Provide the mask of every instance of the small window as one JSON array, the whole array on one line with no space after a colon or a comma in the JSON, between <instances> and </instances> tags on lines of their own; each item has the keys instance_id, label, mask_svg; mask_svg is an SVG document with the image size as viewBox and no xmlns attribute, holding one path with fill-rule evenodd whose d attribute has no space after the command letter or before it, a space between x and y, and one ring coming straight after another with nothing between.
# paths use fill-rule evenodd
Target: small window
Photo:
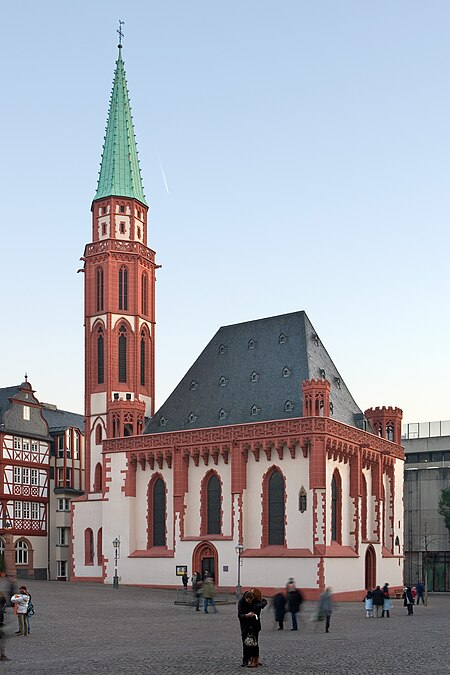
<instances>
[{"instance_id":1,"label":"small window","mask_svg":"<svg viewBox=\"0 0 450 675\"><path fill-rule=\"evenodd\" d=\"M14 469L14 483L17 484L21 484L22 482L22 478L21 467L15 466Z\"/></svg>"},{"instance_id":2,"label":"small window","mask_svg":"<svg viewBox=\"0 0 450 675\"><path fill-rule=\"evenodd\" d=\"M125 207L124 205L120 205L120 213L124 213L125 211Z\"/></svg>"},{"instance_id":3,"label":"small window","mask_svg":"<svg viewBox=\"0 0 450 675\"><path fill-rule=\"evenodd\" d=\"M14 449L16 450L20 450L21 448L21 438L17 437L14 437Z\"/></svg>"},{"instance_id":4,"label":"small window","mask_svg":"<svg viewBox=\"0 0 450 675\"><path fill-rule=\"evenodd\" d=\"M223 354L227 351L227 347L223 344L222 343L219 347L218 352L219 354Z\"/></svg>"},{"instance_id":5,"label":"small window","mask_svg":"<svg viewBox=\"0 0 450 675\"><path fill-rule=\"evenodd\" d=\"M299 510L302 514L303 513L307 510L307 495L305 489L302 487L299 494Z\"/></svg>"},{"instance_id":6,"label":"small window","mask_svg":"<svg viewBox=\"0 0 450 675\"><path fill-rule=\"evenodd\" d=\"M28 406L23 406L23 419L29 421L30 419L30 407Z\"/></svg>"},{"instance_id":7,"label":"small window","mask_svg":"<svg viewBox=\"0 0 450 675\"><path fill-rule=\"evenodd\" d=\"M59 560L61 561L57 561L57 574L58 578L63 579L67 579L67 561L65 561Z\"/></svg>"},{"instance_id":8,"label":"small window","mask_svg":"<svg viewBox=\"0 0 450 675\"><path fill-rule=\"evenodd\" d=\"M31 519L34 520L39 520L39 516L40 504L36 502L32 502L31 505Z\"/></svg>"},{"instance_id":9,"label":"small window","mask_svg":"<svg viewBox=\"0 0 450 675\"><path fill-rule=\"evenodd\" d=\"M137 216L140 220L141 216L141 211L139 210L137 210Z\"/></svg>"},{"instance_id":10,"label":"small window","mask_svg":"<svg viewBox=\"0 0 450 675\"><path fill-rule=\"evenodd\" d=\"M69 499L67 498L59 498L58 501L58 510L61 511L69 511Z\"/></svg>"},{"instance_id":11,"label":"small window","mask_svg":"<svg viewBox=\"0 0 450 675\"><path fill-rule=\"evenodd\" d=\"M251 375L251 382L255 382L259 381L260 377L260 375L255 371L253 371Z\"/></svg>"},{"instance_id":12,"label":"small window","mask_svg":"<svg viewBox=\"0 0 450 675\"><path fill-rule=\"evenodd\" d=\"M159 421L159 426L163 427L167 425L168 420L163 416L162 416Z\"/></svg>"},{"instance_id":13,"label":"small window","mask_svg":"<svg viewBox=\"0 0 450 675\"><path fill-rule=\"evenodd\" d=\"M30 475L31 485L33 486L37 486L39 482L39 477L38 470L33 468L31 470L31 477Z\"/></svg>"},{"instance_id":14,"label":"small window","mask_svg":"<svg viewBox=\"0 0 450 675\"><path fill-rule=\"evenodd\" d=\"M31 448L32 452L37 452L38 450L38 442L34 440L32 440L31 443Z\"/></svg>"},{"instance_id":15,"label":"small window","mask_svg":"<svg viewBox=\"0 0 450 675\"><path fill-rule=\"evenodd\" d=\"M30 483L30 471L29 467L23 467L22 472L22 483L25 485L29 485Z\"/></svg>"},{"instance_id":16,"label":"small window","mask_svg":"<svg viewBox=\"0 0 450 675\"><path fill-rule=\"evenodd\" d=\"M322 369L319 369L319 371L321 379L325 379L326 377L326 372L324 368L320 368Z\"/></svg>"},{"instance_id":17,"label":"small window","mask_svg":"<svg viewBox=\"0 0 450 675\"><path fill-rule=\"evenodd\" d=\"M252 350L255 349L256 344L255 340L251 339L248 342L248 349Z\"/></svg>"},{"instance_id":18,"label":"small window","mask_svg":"<svg viewBox=\"0 0 450 675\"><path fill-rule=\"evenodd\" d=\"M102 235L105 236L107 231L106 225L107 224L103 222L102 225Z\"/></svg>"},{"instance_id":19,"label":"small window","mask_svg":"<svg viewBox=\"0 0 450 675\"><path fill-rule=\"evenodd\" d=\"M251 408L251 415L254 416L258 415L259 413L259 408L254 404Z\"/></svg>"},{"instance_id":20,"label":"small window","mask_svg":"<svg viewBox=\"0 0 450 675\"><path fill-rule=\"evenodd\" d=\"M286 366L285 366L282 371L282 376L285 378L289 377L291 374L291 370Z\"/></svg>"},{"instance_id":21,"label":"small window","mask_svg":"<svg viewBox=\"0 0 450 675\"><path fill-rule=\"evenodd\" d=\"M219 419L221 420L226 419L227 415L226 411L223 409L222 408L219 412Z\"/></svg>"},{"instance_id":22,"label":"small window","mask_svg":"<svg viewBox=\"0 0 450 675\"><path fill-rule=\"evenodd\" d=\"M141 229L139 226L137 229L137 238L140 239L141 237Z\"/></svg>"},{"instance_id":23,"label":"small window","mask_svg":"<svg viewBox=\"0 0 450 675\"><path fill-rule=\"evenodd\" d=\"M196 421L197 417L194 413L191 412L188 417L189 424L190 423L192 423Z\"/></svg>"},{"instance_id":24,"label":"small window","mask_svg":"<svg viewBox=\"0 0 450 675\"><path fill-rule=\"evenodd\" d=\"M284 411L287 412L292 412L293 408L293 405L291 401L289 400L287 400L284 405Z\"/></svg>"},{"instance_id":25,"label":"small window","mask_svg":"<svg viewBox=\"0 0 450 675\"><path fill-rule=\"evenodd\" d=\"M67 532L65 527L58 527L58 546L67 546L68 542Z\"/></svg>"},{"instance_id":26,"label":"small window","mask_svg":"<svg viewBox=\"0 0 450 675\"><path fill-rule=\"evenodd\" d=\"M30 441L28 439L24 439L23 441L23 445L22 449L27 452L30 450Z\"/></svg>"},{"instance_id":27,"label":"small window","mask_svg":"<svg viewBox=\"0 0 450 675\"><path fill-rule=\"evenodd\" d=\"M15 545L15 561L16 565L28 565L28 544L23 540L19 540Z\"/></svg>"},{"instance_id":28,"label":"small window","mask_svg":"<svg viewBox=\"0 0 450 675\"><path fill-rule=\"evenodd\" d=\"M104 214L108 213L107 212L107 209L104 205L101 209L101 213Z\"/></svg>"},{"instance_id":29,"label":"small window","mask_svg":"<svg viewBox=\"0 0 450 675\"><path fill-rule=\"evenodd\" d=\"M125 226L125 222L120 222L119 227L121 235L122 234L124 234L126 229Z\"/></svg>"},{"instance_id":30,"label":"small window","mask_svg":"<svg viewBox=\"0 0 450 675\"><path fill-rule=\"evenodd\" d=\"M223 386L221 387L227 386L228 380L223 376L221 376L219 380L219 386Z\"/></svg>"},{"instance_id":31,"label":"small window","mask_svg":"<svg viewBox=\"0 0 450 675\"><path fill-rule=\"evenodd\" d=\"M190 384L190 390L196 390L198 387L198 382L196 380L192 380Z\"/></svg>"},{"instance_id":32,"label":"small window","mask_svg":"<svg viewBox=\"0 0 450 675\"><path fill-rule=\"evenodd\" d=\"M287 342L287 336L285 334L281 333L279 336L278 340L279 344L283 344Z\"/></svg>"},{"instance_id":33,"label":"small window","mask_svg":"<svg viewBox=\"0 0 450 675\"><path fill-rule=\"evenodd\" d=\"M330 400L329 408L330 406L330 415L333 415L334 410L334 406L332 402Z\"/></svg>"}]
</instances>

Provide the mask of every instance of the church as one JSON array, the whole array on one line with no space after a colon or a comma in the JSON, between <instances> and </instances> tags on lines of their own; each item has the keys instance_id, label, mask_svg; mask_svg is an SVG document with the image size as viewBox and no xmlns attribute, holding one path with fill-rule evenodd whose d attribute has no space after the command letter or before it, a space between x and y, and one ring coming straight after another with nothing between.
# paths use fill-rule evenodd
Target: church
<instances>
[{"instance_id":1,"label":"church","mask_svg":"<svg viewBox=\"0 0 450 675\"><path fill-rule=\"evenodd\" d=\"M307 598L314 599L329 585L339 599L362 599L364 590L387 581L395 588L403 581L403 450L401 446L401 409L394 407L376 407L363 412L357 405L307 315L302 311L221 327L159 410L155 412L155 289L156 257L147 240L148 205L144 193L120 43L97 187L92 204L92 235L83 255L85 309L85 494L72 501L72 539L71 580L164 587L180 587L179 572L210 572L219 588L259 586L268 594L294 576Z\"/></svg>"}]
</instances>

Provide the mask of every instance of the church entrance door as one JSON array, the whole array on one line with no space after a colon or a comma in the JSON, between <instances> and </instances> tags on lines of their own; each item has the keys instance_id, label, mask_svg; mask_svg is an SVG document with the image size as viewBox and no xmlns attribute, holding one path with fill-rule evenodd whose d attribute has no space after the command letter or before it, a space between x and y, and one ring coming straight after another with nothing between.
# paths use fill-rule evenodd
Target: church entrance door
<instances>
[{"instance_id":1,"label":"church entrance door","mask_svg":"<svg viewBox=\"0 0 450 675\"><path fill-rule=\"evenodd\" d=\"M373 546L369 545L366 552L365 559L365 588L368 590L373 590L376 585L376 555Z\"/></svg>"},{"instance_id":2,"label":"church entrance door","mask_svg":"<svg viewBox=\"0 0 450 675\"><path fill-rule=\"evenodd\" d=\"M218 574L218 554L216 548L209 542L200 542L194 550L192 561L192 570L200 572L203 579L206 573L207 574L211 575L216 585L219 583Z\"/></svg>"}]
</instances>

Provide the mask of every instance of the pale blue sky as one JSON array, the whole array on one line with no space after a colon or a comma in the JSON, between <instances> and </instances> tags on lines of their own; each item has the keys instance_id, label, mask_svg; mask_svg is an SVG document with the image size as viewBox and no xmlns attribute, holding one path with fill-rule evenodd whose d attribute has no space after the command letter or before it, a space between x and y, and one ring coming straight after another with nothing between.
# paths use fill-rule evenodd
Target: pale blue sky
<instances>
[{"instance_id":1,"label":"pale blue sky","mask_svg":"<svg viewBox=\"0 0 450 675\"><path fill-rule=\"evenodd\" d=\"M304 309L361 408L384 404L402 407L405 422L450 418L448 345L450 335L449 272L450 158L450 3L446 1L198 0L57 2L28 0L3 7L2 204L2 350L1 387L21 382L26 370L40 400L53 402L62 408L83 412L83 277L76 274L84 247L91 237L90 206L95 190L116 56L118 18L125 20L123 51L147 201L150 205L149 245L156 251L160 265L157 286L157 406L162 403L221 325ZM159 163L163 166L170 193L166 191Z\"/></svg>"}]
</instances>

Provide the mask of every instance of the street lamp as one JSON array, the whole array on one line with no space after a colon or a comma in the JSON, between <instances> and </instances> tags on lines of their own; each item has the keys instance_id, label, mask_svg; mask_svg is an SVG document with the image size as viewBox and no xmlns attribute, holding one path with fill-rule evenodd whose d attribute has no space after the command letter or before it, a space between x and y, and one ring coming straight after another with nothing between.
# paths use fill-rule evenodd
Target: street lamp
<instances>
[{"instance_id":1,"label":"street lamp","mask_svg":"<svg viewBox=\"0 0 450 675\"><path fill-rule=\"evenodd\" d=\"M236 591L236 599L239 600L241 596L241 563L242 553L245 547L239 542L235 547L236 552L238 557L237 580Z\"/></svg>"},{"instance_id":2,"label":"street lamp","mask_svg":"<svg viewBox=\"0 0 450 675\"><path fill-rule=\"evenodd\" d=\"M118 561L120 550L120 539L121 538L117 537L112 542L114 549L114 565L115 563L113 582L113 588L118 588L119 586L118 571Z\"/></svg>"}]
</instances>

